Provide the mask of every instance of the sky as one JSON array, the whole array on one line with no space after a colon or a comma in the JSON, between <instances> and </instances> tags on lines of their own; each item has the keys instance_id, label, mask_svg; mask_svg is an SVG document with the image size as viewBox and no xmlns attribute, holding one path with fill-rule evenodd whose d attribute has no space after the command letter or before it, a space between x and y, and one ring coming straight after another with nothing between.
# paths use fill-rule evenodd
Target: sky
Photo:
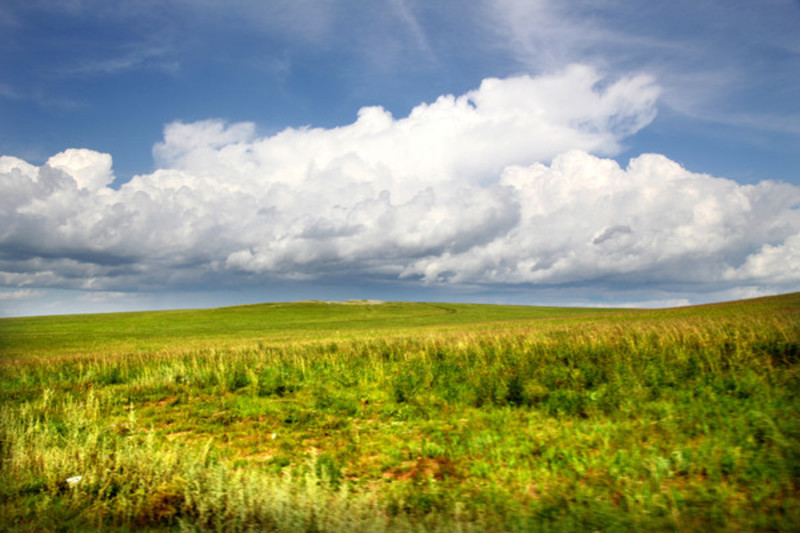
<instances>
[{"instance_id":1,"label":"sky","mask_svg":"<svg viewBox=\"0 0 800 533\"><path fill-rule=\"evenodd\" d=\"M364 1L348 0L127 0L4 0L0 5L0 316L13 316L221 306L269 301L369 299L555 305L666 307L800 291L800 33L800 3L796 0L586 0Z\"/></svg>"}]
</instances>

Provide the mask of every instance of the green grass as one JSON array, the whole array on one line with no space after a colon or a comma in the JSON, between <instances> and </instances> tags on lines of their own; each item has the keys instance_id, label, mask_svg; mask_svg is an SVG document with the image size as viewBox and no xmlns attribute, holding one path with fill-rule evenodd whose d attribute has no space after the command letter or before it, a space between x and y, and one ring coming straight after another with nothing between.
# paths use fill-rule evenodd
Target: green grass
<instances>
[{"instance_id":1,"label":"green grass","mask_svg":"<svg viewBox=\"0 0 800 533\"><path fill-rule=\"evenodd\" d=\"M635 311L441 304L269 304L210 310L9 319L0 322L0 530L172 529L238 531L550 531L554 530L795 531L800 527L800 293L726 304L654 311Z\"/></svg>"},{"instance_id":2,"label":"green grass","mask_svg":"<svg viewBox=\"0 0 800 533\"><path fill-rule=\"evenodd\" d=\"M324 338L356 338L371 334L393 336L407 329L480 324L517 320L565 318L598 313L593 309L474 305L468 304L384 303L379 305L350 303L302 302L265 304L213 309L0 319L0 356L59 355L90 352L97 353L135 352L208 347L237 347L259 342L303 341Z\"/></svg>"}]
</instances>

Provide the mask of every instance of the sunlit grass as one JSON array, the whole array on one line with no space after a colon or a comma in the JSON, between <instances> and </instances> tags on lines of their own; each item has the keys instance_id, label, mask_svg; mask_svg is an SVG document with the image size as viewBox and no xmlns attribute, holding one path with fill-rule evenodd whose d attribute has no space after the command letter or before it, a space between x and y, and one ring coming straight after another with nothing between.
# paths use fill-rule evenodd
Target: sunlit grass
<instances>
[{"instance_id":1,"label":"sunlit grass","mask_svg":"<svg viewBox=\"0 0 800 533\"><path fill-rule=\"evenodd\" d=\"M320 303L278 304L216 310L0 320L0 454L2 458L0 511L9 529L164 528L295 531L676 530L797 530L800 444L800 294L721 305L658 311L612 311L434 304L337 305Z\"/></svg>"}]
</instances>

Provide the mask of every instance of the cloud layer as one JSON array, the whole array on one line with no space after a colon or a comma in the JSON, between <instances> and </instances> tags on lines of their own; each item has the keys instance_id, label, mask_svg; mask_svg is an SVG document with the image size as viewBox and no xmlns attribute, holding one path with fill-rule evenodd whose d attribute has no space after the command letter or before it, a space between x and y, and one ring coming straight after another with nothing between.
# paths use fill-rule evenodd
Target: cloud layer
<instances>
[{"instance_id":1,"label":"cloud layer","mask_svg":"<svg viewBox=\"0 0 800 533\"><path fill-rule=\"evenodd\" d=\"M478 89L457 97L448 95L417 107L405 118L396 118L380 107L363 107L354 123L331 129L288 129L269 137L258 136L255 125L214 120L169 124L153 151L159 170L135 178L113 190L112 156L84 149L67 149L39 168L14 157L0 157L0 284L13 287L55 287L113 291L165 287L195 287L209 283L233 285L280 279L404 280L424 284L586 284L697 285L715 289L738 286L796 286L800 280L800 187L771 182L750 186L686 170L661 155L646 154L631 160L626 169L603 157L620 152L623 140L651 122L655 115L659 87L645 75L605 81L591 68L575 65L554 75L485 80Z\"/></svg>"}]
</instances>

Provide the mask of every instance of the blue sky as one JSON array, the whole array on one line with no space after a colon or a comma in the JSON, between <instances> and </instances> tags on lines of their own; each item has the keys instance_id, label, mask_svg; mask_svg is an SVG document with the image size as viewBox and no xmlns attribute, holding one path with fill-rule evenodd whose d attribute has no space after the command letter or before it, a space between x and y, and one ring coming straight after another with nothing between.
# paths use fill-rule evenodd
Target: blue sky
<instances>
[{"instance_id":1,"label":"blue sky","mask_svg":"<svg viewBox=\"0 0 800 533\"><path fill-rule=\"evenodd\" d=\"M11 315L224 305L273 300L370 298L590 305L675 305L800 290L800 14L798 1L440 1L195 1L6 0L0 9L0 217L0 315Z\"/></svg>"}]
</instances>

